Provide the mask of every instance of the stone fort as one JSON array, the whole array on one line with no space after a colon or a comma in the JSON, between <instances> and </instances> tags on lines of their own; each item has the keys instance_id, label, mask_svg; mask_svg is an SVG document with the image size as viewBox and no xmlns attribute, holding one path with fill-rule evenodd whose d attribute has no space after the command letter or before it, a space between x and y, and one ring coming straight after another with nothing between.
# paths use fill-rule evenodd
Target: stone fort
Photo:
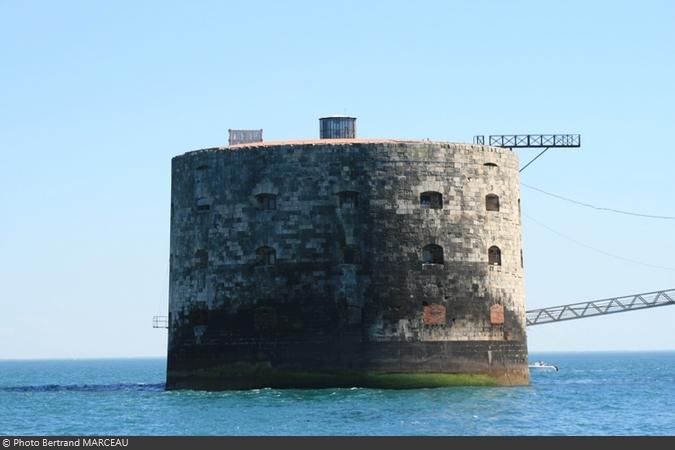
<instances>
[{"instance_id":1,"label":"stone fort","mask_svg":"<svg viewBox=\"0 0 675 450\"><path fill-rule=\"evenodd\" d=\"M319 140L262 142L262 129L239 134L230 130L230 146L191 151L172 159L169 328L167 388L236 389L267 387L374 387L399 388L478 384L528 384L518 165L517 156L509 149L463 143L355 138L356 118L337 116L322 118Z\"/></svg>"}]
</instances>

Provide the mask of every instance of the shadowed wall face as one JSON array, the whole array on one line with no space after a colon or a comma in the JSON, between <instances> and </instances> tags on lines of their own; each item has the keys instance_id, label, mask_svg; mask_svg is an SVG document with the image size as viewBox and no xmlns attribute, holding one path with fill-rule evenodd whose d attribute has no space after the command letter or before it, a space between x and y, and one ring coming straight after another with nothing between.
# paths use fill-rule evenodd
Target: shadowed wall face
<instances>
[{"instance_id":1,"label":"shadowed wall face","mask_svg":"<svg viewBox=\"0 0 675 450\"><path fill-rule=\"evenodd\" d=\"M474 145L423 142L373 143L325 143L259 146L202 150L173 158L172 187L169 351L167 385L171 387L233 388L266 386L377 385L389 387L410 387L404 380L381 379L394 373L420 375L433 385L453 384L461 376L478 377L472 382L528 383L522 270L517 156L507 150ZM485 206L488 195L499 197L499 210ZM490 264L492 247L498 248L502 264Z\"/></svg>"}]
</instances>

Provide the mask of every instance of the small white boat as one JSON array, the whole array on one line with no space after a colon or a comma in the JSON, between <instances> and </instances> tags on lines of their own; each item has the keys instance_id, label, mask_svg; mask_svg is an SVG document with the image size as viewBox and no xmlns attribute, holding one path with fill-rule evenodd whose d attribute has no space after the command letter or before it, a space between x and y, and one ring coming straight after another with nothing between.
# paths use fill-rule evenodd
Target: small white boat
<instances>
[{"instance_id":1,"label":"small white boat","mask_svg":"<svg viewBox=\"0 0 675 450\"><path fill-rule=\"evenodd\" d=\"M537 361L533 363L528 365L528 368L541 369L552 369L556 371L558 371L559 370L557 366L550 364L546 363L543 361Z\"/></svg>"}]
</instances>

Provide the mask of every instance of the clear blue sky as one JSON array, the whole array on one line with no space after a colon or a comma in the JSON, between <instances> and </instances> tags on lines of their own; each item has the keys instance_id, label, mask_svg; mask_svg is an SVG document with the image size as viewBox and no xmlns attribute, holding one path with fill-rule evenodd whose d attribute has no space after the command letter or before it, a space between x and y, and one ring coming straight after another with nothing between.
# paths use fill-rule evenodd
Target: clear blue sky
<instances>
[{"instance_id":1,"label":"clear blue sky","mask_svg":"<svg viewBox=\"0 0 675 450\"><path fill-rule=\"evenodd\" d=\"M675 149L675 3L668 1L604 1L326 2L12 1L0 0L0 358L132 356L165 355L167 332L150 328L152 314L165 314L167 304L170 184L170 158L187 150L226 144L228 128L265 128L265 139L316 138L319 116L338 112L357 115L361 137L425 138L469 142L474 134L581 132L584 146L579 150L551 150L523 173L522 182L562 195L603 206L673 216ZM566 241L524 216L524 243L528 308L675 287L675 271L650 268L614 259ZM675 268L675 222L642 219L581 208L522 188L522 213L591 246L647 263ZM675 349L675 306L658 309L532 328L529 333L530 350ZM520 151L523 161L537 153Z\"/></svg>"}]
</instances>

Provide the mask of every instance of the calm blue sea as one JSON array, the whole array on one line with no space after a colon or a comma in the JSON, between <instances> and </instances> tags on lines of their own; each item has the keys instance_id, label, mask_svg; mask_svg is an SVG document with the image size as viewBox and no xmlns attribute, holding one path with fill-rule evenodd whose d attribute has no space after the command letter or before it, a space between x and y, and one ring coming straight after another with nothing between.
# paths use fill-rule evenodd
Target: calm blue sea
<instances>
[{"instance_id":1,"label":"calm blue sea","mask_svg":"<svg viewBox=\"0 0 675 450\"><path fill-rule=\"evenodd\" d=\"M450 388L395 391L367 389L279 390L267 389L208 393L194 391L164 392L165 361L160 359L0 361L0 434L41 435L57 434L192 435L675 435L675 352L648 353L575 353L531 354L531 360L541 359L559 366L560 372L532 371L532 385L527 387L495 388Z\"/></svg>"}]
</instances>

